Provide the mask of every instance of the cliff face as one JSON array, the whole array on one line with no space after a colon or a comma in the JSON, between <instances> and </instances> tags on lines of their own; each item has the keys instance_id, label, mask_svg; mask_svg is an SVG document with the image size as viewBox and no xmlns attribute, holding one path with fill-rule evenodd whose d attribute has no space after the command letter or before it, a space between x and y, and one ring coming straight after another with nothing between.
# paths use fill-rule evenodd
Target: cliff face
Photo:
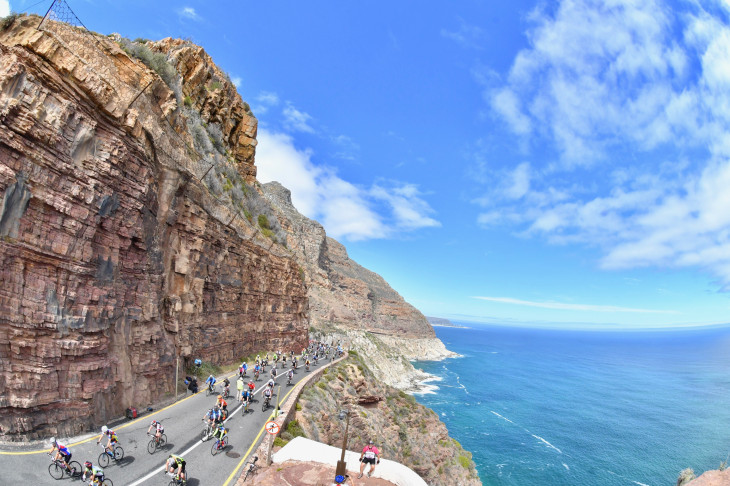
<instances>
[{"instance_id":1,"label":"cliff face","mask_svg":"<svg viewBox=\"0 0 730 486\"><path fill-rule=\"evenodd\" d=\"M287 250L264 236L229 204L213 196L203 184L200 159L174 93L157 74L129 56L112 40L62 25L38 32L38 18L18 18L0 36L0 262L0 437L11 440L76 434L122 414L126 406L146 404L174 390L176 356L182 367L195 357L221 363L264 348L300 349L307 340L308 300L298 265ZM154 49L175 53L182 69L181 91L191 98L204 121L217 122L242 178L253 181L256 121L230 85L211 90L210 81L220 73L203 51L165 40Z\"/></svg>"}]
</instances>

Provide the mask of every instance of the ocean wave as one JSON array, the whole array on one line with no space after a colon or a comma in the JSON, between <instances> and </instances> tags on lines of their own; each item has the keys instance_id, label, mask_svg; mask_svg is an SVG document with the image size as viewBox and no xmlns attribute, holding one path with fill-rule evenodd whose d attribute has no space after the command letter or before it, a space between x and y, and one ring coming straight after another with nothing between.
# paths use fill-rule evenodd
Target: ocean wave
<instances>
[{"instance_id":1,"label":"ocean wave","mask_svg":"<svg viewBox=\"0 0 730 486\"><path fill-rule=\"evenodd\" d=\"M431 385L424 383L426 382L421 382L418 389L411 392L413 396L414 395L421 395L419 396L434 394L439 390L439 387L435 385Z\"/></svg>"},{"instance_id":2,"label":"ocean wave","mask_svg":"<svg viewBox=\"0 0 730 486\"><path fill-rule=\"evenodd\" d=\"M531 434L533 437L539 440L549 447L550 448L551 448L562 454L562 451L556 447L554 446L546 440L534 434Z\"/></svg>"},{"instance_id":3,"label":"ocean wave","mask_svg":"<svg viewBox=\"0 0 730 486\"><path fill-rule=\"evenodd\" d=\"M649 486L651 485L647 485L647 484L636 481L631 481L634 483L639 486Z\"/></svg>"},{"instance_id":4,"label":"ocean wave","mask_svg":"<svg viewBox=\"0 0 730 486\"><path fill-rule=\"evenodd\" d=\"M570 471L570 467L565 463L562 463L562 464L565 468L566 470Z\"/></svg>"},{"instance_id":5,"label":"ocean wave","mask_svg":"<svg viewBox=\"0 0 730 486\"><path fill-rule=\"evenodd\" d=\"M489 411L493 414L514 425L517 425L509 419L505 417L494 411Z\"/></svg>"}]
</instances>

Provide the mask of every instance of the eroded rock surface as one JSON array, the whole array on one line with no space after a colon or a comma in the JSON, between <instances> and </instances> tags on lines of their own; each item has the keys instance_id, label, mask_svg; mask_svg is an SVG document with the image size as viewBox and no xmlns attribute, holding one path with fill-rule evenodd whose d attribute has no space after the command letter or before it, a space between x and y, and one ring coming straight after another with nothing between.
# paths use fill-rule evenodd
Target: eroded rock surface
<instances>
[{"instance_id":1,"label":"eroded rock surface","mask_svg":"<svg viewBox=\"0 0 730 486\"><path fill-rule=\"evenodd\" d=\"M307 341L308 300L298 265L285 248L275 244L212 195L198 180L197 157L172 91L155 73L125 54L113 40L58 24L46 31L37 31L38 17L19 17L0 37L0 283L0 438L11 440L77 434L121 415L127 406L143 406L173 391L177 356L182 367L195 357L215 362L229 362L262 348L300 349ZM184 52L183 90L196 98L203 114L222 123L240 172L249 180L254 177L255 121L233 89L207 90L201 87L216 72L208 56L193 49Z\"/></svg>"}]
</instances>

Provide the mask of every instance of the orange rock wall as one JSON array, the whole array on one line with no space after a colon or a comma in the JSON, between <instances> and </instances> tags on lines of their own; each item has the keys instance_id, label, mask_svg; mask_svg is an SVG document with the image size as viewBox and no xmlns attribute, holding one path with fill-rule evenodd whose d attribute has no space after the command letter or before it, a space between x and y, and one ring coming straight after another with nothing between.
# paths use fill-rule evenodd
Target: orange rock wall
<instances>
[{"instance_id":1,"label":"orange rock wall","mask_svg":"<svg viewBox=\"0 0 730 486\"><path fill-rule=\"evenodd\" d=\"M176 140L188 134L173 134L161 115L170 112L170 93L158 82L131 107L129 103L153 74L141 67L142 79L103 75L130 61L111 41L102 42L103 50L89 48L88 59L72 56L60 38L34 30L38 20L20 20L0 36L0 381L0 440L14 440L80 433L123 414L128 406L143 407L174 391L176 356L183 367L197 357L222 364L263 349L301 349L308 337L308 300L298 267L286 250L274 244L212 197L184 165L184 148L173 161ZM251 160L248 176L256 173Z\"/></svg>"}]
</instances>

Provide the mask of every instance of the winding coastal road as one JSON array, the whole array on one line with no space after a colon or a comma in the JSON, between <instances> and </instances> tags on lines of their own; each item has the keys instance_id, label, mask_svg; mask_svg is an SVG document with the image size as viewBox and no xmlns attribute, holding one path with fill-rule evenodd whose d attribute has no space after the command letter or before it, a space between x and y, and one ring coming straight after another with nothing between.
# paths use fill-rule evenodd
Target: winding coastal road
<instances>
[{"instance_id":1,"label":"winding coastal road","mask_svg":"<svg viewBox=\"0 0 730 486\"><path fill-rule=\"evenodd\" d=\"M244 416L238 400L229 399L229 416L225 424L229 431L229 447L214 456L210 453L214 440L201 441L204 414L215 404L216 396L206 396L205 389L163 408L143 415L137 419L110 426L116 432L125 454L123 459L104 468L105 476L113 481L114 486L135 486L146 485L167 486L171 480L164 472L163 466L169 454L176 454L186 458L189 486L229 486L234 484L255 448L266 435L263 425L273 416L277 399L283 403L297 384L312 372L330 361L321 361L308 372L302 366L297 368L292 385L286 385L286 374L279 373L272 405L263 413L261 390L269 378L270 366L256 384L255 401ZM14 449L7 447L0 448L0 466L3 472L2 484L63 485L82 485L81 479L64 478L57 481L50 476L48 469L51 459L46 455L50 448L44 445L42 450ZM99 434L68 439L59 437L69 448L75 460L82 463L88 459L96 465L103 446L96 444ZM168 444L151 455L146 449L150 438L145 434L153 418L164 424ZM230 375L232 394L236 392L235 374Z\"/></svg>"}]
</instances>

